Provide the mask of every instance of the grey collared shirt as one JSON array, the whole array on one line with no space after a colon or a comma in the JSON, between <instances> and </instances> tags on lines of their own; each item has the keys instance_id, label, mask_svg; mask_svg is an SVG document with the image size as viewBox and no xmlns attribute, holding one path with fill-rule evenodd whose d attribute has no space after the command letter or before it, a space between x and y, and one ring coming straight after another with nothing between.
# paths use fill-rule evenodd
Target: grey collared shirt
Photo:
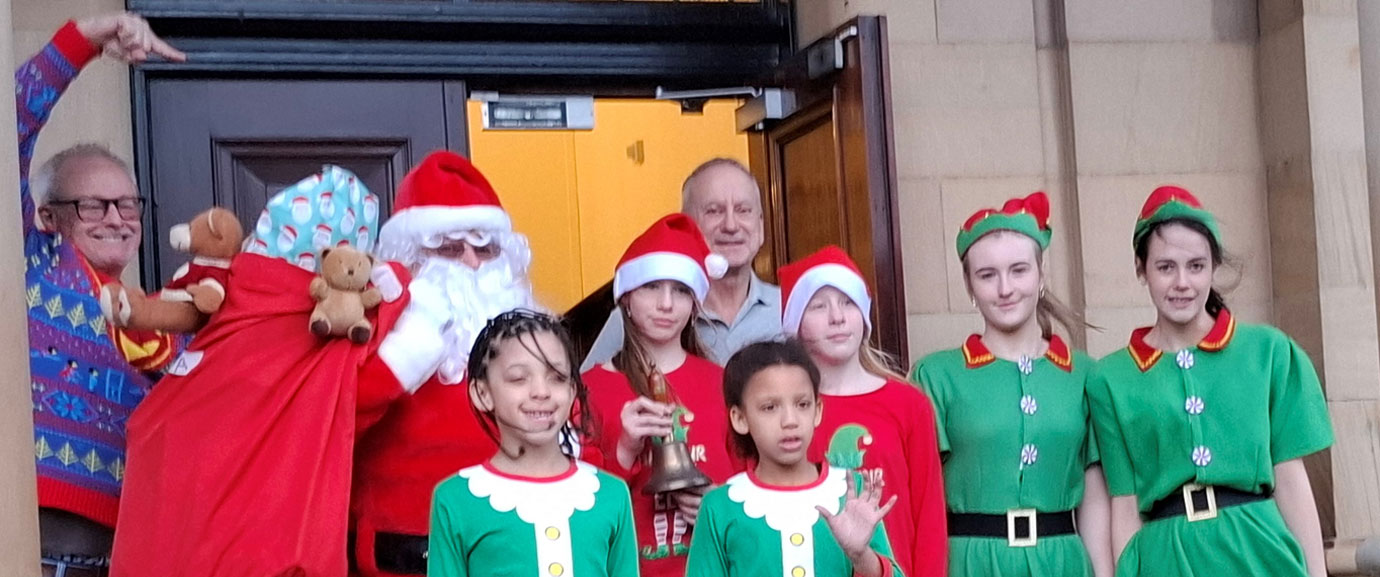
<instances>
[{"instance_id":1,"label":"grey collared shirt","mask_svg":"<svg viewBox=\"0 0 1380 577\"><path fill-rule=\"evenodd\" d=\"M707 349L713 362L722 365L735 353L753 342L782 339L781 308L781 292L779 287L765 282L753 274L749 282L747 298L732 323L728 323L707 309L703 309L695 321L698 336ZM624 333L621 310L615 307L580 368L582 373L597 365L609 360L623 347Z\"/></svg>"}]
</instances>

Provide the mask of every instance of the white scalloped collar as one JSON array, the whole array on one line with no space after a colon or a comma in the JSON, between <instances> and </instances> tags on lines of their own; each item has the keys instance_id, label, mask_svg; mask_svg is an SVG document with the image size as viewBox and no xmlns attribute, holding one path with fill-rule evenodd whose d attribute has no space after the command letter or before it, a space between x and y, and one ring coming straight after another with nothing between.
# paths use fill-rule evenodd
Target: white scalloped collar
<instances>
[{"instance_id":1,"label":"white scalloped collar","mask_svg":"<svg viewBox=\"0 0 1380 577\"><path fill-rule=\"evenodd\" d=\"M532 478L509 475L496 470L486 463L461 470L458 475L468 480L468 488L472 495L487 499L494 510L504 512L515 510L520 518L529 523L548 522L553 519L567 519L577 510L588 511L595 505L595 496L601 484L595 466L576 460L565 474L548 478Z\"/></svg>"},{"instance_id":2,"label":"white scalloped collar","mask_svg":"<svg viewBox=\"0 0 1380 577\"><path fill-rule=\"evenodd\" d=\"M728 498L743 505L744 512L749 518L763 518L771 528L778 531L795 530L800 527L812 526L820 516L815 506L822 506L833 515L839 511L841 501L847 490L847 470L823 464L818 480L809 485L798 487L779 487L763 484L747 472L739 473L728 480Z\"/></svg>"}]
</instances>

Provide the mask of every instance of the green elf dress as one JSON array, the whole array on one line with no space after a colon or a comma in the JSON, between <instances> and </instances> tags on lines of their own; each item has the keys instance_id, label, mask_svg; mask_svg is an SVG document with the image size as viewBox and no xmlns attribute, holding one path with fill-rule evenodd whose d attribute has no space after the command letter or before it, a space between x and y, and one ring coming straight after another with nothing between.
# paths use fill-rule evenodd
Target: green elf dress
<instances>
[{"instance_id":1,"label":"green elf dress","mask_svg":"<svg viewBox=\"0 0 1380 577\"><path fill-rule=\"evenodd\" d=\"M815 507L820 506L835 515L840 511L847 494L847 475L851 474L860 488L864 480L857 473L823 464L818 479L809 485L794 487L775 486L763 483L750 472L738 473L725 484L709 492L703 499L690 549L686 576L701 577L841 577L855 574L852 565ZM883 525L879 523L869 545L880 556L884 576L903 575L894 559Z\"/></svg>"},{"instance_id":2,"label":"green elf dress","mask_svg":"<svg viewBox=\"0 0 1380 577\"><path fill-rule=\"evenodd\" d=\"M1229 310L1221 310L1210 333L1197 347L1166 353L1145 343L1149 327L1134 330L1129 346L1102 359L1088 391L1110 492L1115 496L1135 495L1142 514L1164 499L1182 499L1182 486L1188 483L1229 488L1250 493L1268 494L1274 487L1274 466L1328 448L1333 440L1326 404L1315 370L1305 353L1281 331L1269 326L1237 324ZM1220 577L1240 575L1307 576L1303 552L1271 498L1217 509L1215 517L1191 522L1185 514L1148 521L1128 544L1117 564L1118 577L1199 576Z\"/></svg>"},{"instance_id":3,"label":"green elf dress","mask_svg":"<svg viewBox=\"0 0 1380 577\"><path fill-rule=\"evenodd\" d=\"M1072 511L1082 503L1085 470L1098 461L1097 445L1093 437L1085 388L1094 364L1083 352L1072 352L1058 336L1052 336L1045 356L1015 362L996 358L984 345L980 335L971 335L961 348L932 353L915 366L911 379L921 384L935 406L947 507L951 514L1005 515L1012 511L1035 511L1035 516ZM952 525L949 540L949 576L1091 576L1094 572L1087 552L1078 534L1036 535L1033 544L1028 540L1015 546L1007 537L956 536Z\"/></svg>"},{"instance_id":4,"label":"green elf dress","mask_svg":"<svg viewBox=\"0 0 1380 577\"><path fill-rule=\"evenodd\" d=\"M1057 335L1050 335L1046 353L1040 358L1022 358L1015 362L996 358L975 333L960 348L937 352L921 360L912 371L911 380L920 384L934 404L949 521L949 576L1092 576L1091 560L1076 530L1072 511L1082 503L1085 470L1098 461L1084 388L1094 363L1083 353L1073 353ZM1033 239L1042 253L1048 248L1052 237L1049 200L1042 191L1009 200L1000 207L979 209L964 222L957 235L956 248L960 260L984 236L999 231L1015 232Z\"/></svg>"},{"instance_id":5,"label":"green elf dress","mask_svg":"<svg viewBox=\"0 0 1380 577\"><path fill-rule=\"evenodd\" d=\"M487 463L467 468L437 486L433 498L429 545L428 575L432 577L499 576L550 577L637 577L638 563L629 492L625 482L584 462L573 462L567 472L551 478L518 477L498 471Z\"/></svg>"}]
</instances>

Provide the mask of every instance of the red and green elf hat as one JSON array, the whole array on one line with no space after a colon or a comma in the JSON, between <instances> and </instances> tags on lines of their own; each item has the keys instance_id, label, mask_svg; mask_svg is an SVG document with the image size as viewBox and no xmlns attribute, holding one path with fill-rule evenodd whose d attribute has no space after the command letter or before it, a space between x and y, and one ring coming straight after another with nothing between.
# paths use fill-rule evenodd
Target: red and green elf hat
<instances>
[{"instance_id":1,"label":"red and green elf hat","mask_svg":"<svg viewBox=\"0 0 1380 577\"><path fill-rule=\"evenodd\" d=\"M1000 210L989 208L981 209L968 218L959 231L956 242L958 255L962 258L974 242L989 233L999 230L1008 230L1024 234L1035 240L1042 251L1047 248L1051 240L1052 232L1049 226L1049 216L1050 208L1048 198L1044 192L1036 192L1026 197L1008 200Z\"/></svg>"},{"instance_id":2,"label":"red and green elf hat","mask_svg":"<svg viewBox=\"0 0 1380 577\"><path fill-rule=\"evenodd\" d=\"M1172 219L1185 219L1197 222L1205 226L1219 246L1223 246L1221 234L1215 217L1203 207L1199 200L1187 190L1176 186L1161 186L1153 191L1147 199L1136 222L1133 237L1133 247L1137 245L1155 224Z\"/></svg>"}]
</instances>

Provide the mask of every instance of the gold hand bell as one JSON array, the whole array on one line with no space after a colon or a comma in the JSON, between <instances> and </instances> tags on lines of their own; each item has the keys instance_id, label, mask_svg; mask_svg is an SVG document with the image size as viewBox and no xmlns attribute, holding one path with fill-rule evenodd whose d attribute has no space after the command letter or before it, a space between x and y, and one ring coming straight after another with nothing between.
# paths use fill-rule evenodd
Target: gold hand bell
<instances>
[{"instance_id":1,"label":"gold hand bell","mask_svg":"<svg viewBox=\"0 0 1380 577\"><path fill-rule=\"evenodd\" d=\"M695 466L685 441L678 440L672 435L661 439L661 443L653 443L651 450L651 462L652 474L641 490L646 494L655 494L712 485L712 480ZM656 402L669 404L673 403L664 375L659 370L651 369L648 382L652 397Z\"/></svg>"}]
</instances>

